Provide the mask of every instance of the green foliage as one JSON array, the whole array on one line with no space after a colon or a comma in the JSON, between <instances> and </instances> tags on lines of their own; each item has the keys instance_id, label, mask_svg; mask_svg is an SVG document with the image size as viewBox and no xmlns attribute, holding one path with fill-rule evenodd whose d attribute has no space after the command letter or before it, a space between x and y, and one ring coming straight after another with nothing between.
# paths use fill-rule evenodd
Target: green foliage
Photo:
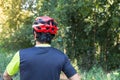
<instances>
[{"instance_id":1,"label":"green foliage","mask_svg":"<svg viewBox=\"0 0 120 80\"><path fill-rule=\"evenodd\" d=\"M104 70L108 70L107 71L116 69L120 68L120 60L119 62L120 54L120 5L120 1L118 0L66 0L37 0L33 1L29 0L22 1L20 0L15 4L11 4L10 2L14 3L17 1L12 0L8 0L8 2L2 2L4 3L3 12L5 17L5 21L4 25L3 22L1 25L3 30L2 33L0 43L1 47L6 49L11 50L29 47L33 45L32 43L32 39L33 39L31 26L33 21L35 17L39 16L46 15L53 17L58 23L59 31L52 43L53 46L58 48L66 53L74 63L76 59L78 67L83 69L84 70L88 70L92 68L95 64L102 66ZM9 7L7 11L6 7L9 2L8 8ZM30 13L32 13L35 15L30 15Z\"/></svg>"},{"instance_id":2,"label":"green foliage","mask_svg":"<svg viewBox=\"0 0 120 80\"><path fill-rule=\"evenodd\" d=\"M21 48L25 48L29 47L33 45L33 34L31 24L32 26L31 18L30 17L26 20L25 21L23 25L20 25L22 26L18 29L17 29L9 34L9 38L8 36L7 38L3 36L2 41L4 42L1 43L1 47L5 49L6 50L10 50L15 51ZM8 35L8 33L3 33L4 35Z\"/></svg>"},{"instance_id":3,"label":"green foliage","mask_svg":"<svg viewBox=\"0 0 120 80\"><path fill-rule=\"evenodd\" d=\"M13 55L10 53L8 54L0 50L0 73L3 73L7 65L11 59Z\"/></svg>"},{"instance_id":4,"label":"green foliage","mask_svg":"<svg viewBox=\"0 0 120 80\"><path fill-rule=\"evenodd\" d=\"M110 1L100 1L102 0L94 1L83 0L85 1L78 0L70 1L71 0L62 1L60 0L54 3L50 0L51 1L45 1L44 0L43 5L39 13L41 14L39 15L49 15L55 17L59 23L60 29L59 35L60 35L63 41L63 45L65 50L66 50L69 57L74 61L74 59L77 59L79 67L80 68L89 70L94 64L98 64L102 66L105 70L111 70L111 69L107 67L111 67L113 66L108 66L109 63L112 64L114 63L117 64L116 62L110 63L108 57L110 54L114 54L114 52L110 50L112 50L117 44L118 46L120 42L120 38L119 36L120 34L119 29L120 19L119 21L120 14L118 13L119 11L119 1L117 0L112 2ZM116 57L115 55L113 59L112 55L110 58L112 57L112 60L115 58L119 59L118 54ZM115 69L118 68L120 67L115 67ZM115 21L114 19L115 17Z\"/></svg>"},{"instance_id":5,"label":"green foliage","mask_svg":"<svg viewBox=\"0 0 120 80\"><path fill-rule=\"evenodd\" d=\"M94 67L87 72L85 72L81 73L81 78L82 76L81 80L119 80L120 78L120 74L119 70L113 72L107 73L103 71L105 70L101 70L103 69L98 67Z\"/></svg>"}]
</instances>

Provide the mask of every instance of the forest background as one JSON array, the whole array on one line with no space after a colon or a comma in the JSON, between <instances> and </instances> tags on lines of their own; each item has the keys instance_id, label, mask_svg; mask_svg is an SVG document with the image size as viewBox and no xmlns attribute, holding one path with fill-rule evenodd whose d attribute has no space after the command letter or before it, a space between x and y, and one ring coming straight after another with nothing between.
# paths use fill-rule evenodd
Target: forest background
<instances>
[{"instance_id":1,"label":"forest background","mask_svg":"<svg viewBox=\"0 0 120 80\"><path fill-rule=\"evenodd\" d=\"M57 48L59 49L69 56L70 59L77 71L82 75L82 79L85 80L115 80L119 80L120 78L120 24L120 1L118 0L16 0L0 0L0 71L2 74L5 68L5 67L15 52L19 50L20 49L30 47L34 45L33 35L32 32L32 24L33 22L36 17L45 15L53 18L57 21L59 29L59 31L52 43L52 46ZM99 76L95 77L98 73ZM104 76L103 78L100 76Z\"/></svg>"}]
</instances>

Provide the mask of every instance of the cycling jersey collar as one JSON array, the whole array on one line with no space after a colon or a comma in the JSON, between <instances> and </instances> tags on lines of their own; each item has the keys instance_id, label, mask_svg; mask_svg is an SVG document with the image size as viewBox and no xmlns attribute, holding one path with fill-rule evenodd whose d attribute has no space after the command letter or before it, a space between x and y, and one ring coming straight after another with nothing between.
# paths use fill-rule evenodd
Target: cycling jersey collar
<instances>
[{"instance_id":1,"label":"cycling jersey collar","mask_svg":"<svg viewBox=\"0 0 120 80\"><path fill-rule=\"evenodd\" d=\"M39 44L35 45L35 47L51 47L51 45L49 44Z\"/></svg>"}]
</instances>

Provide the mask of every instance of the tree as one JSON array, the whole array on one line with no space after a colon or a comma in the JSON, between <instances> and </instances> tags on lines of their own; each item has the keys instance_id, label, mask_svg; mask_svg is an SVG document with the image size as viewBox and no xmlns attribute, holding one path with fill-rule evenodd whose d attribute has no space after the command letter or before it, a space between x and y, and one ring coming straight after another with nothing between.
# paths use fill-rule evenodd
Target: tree
<instances>
[{"instance_id":1,"label":"tree","mask_svg":"<svg viewBox=\"0 0 120 80\"><path fill-rule=\"evenodd\" d=\"M30 34L27 34L31 32L27 30L31 29L32 22L33 18L31 18L33 15L32 11L26 10L25 10L24 6L26 6L26 1L18 0L17 2L14 0L1 0L0 8L2 12L2 15L4 15L3 19L0 20L2 21L1 24L2 32L0 36L1 36L1 45L3 48L7 48L12 50L16 48L17 50L17 48L21 48L22 45L20 45L24 42L28 42L23 46L26 47L27 47L31 45L32 44L25 45L30 42L29 37L26 37ZM9 45L6 45L7 44Z\"/></svg>"},{"instance_id":2,"label":"tree","mask_svg":"<svg viewBox=\"0 0 120 80\"><path fill-rule=\"evenodd\" d=\"M116 66L116 65L112 64L116 62L110 63L111 59L110 55L115 53L111 52L112 49L120 42L120 38L119 36L120 34L119 29L120 25L120 21L119 16L120 18L119 10L119 6L120 2L117 0L113 1L107 0L108 1L94 0L89 0L91 1L86 0L82 1L83 0L73 0L75 1L68 0L64 0L66 1L61 0L55 1L50 0L48 1L44 1L42 7L40 11L39 10L40 15L48 15L52 16L56 18L58 22L60 27L60 30L59 35L62 37L60 37L63 41L61 47L62 45L64 46L63 49L67 51L67 53L73 62L76 58L80 69L81 68L89 70L92 66L96 64L100 65L106 70L110 70L109 64Z\"/></svg>"},{"instance_id":3,"label":"tree","mask_svg":"<svg viewBox=\"0 0 120 80\"><path fill-rule=\"evenodd\" d=\"M2 22L2 26L3 32L9 33L9 35L1 35L6 38L7 38L7 42L11 44L11 42L15 46L21 45L20 46L19 48L23 47L28 47L32 45L31 41L32 37L30 30L32 28L28 27L31 26L33 21L35 17L40 16L47 15L52 17L55 18L58 23L59 29L59 30L58 34L54 40L54 44L53 42L52 45L60 49L66 53L70 58L73 62L77 60L77 63L78 67L83 69L84 70L89 70L92 66L96 65L100 65L101 66L106 70L110 70L119 68L120 64L119 57L120 59L120 53L119 55L120 49L119 50L120 44L120 1L118 0L66 0L22 0L24 1L19 0L16 4L15 2L17 1L11 0L6 1L0 0L4 3L0 4L0 5L4 4L4 8L3 6L0 7L3 11L3 15L6 16L4 21L4 25ZM22 42L27 42L23 46ZM27 15L29 14L33 13L32 14L34 15ZM4 43L2 44L6 43L6 42L2 40Z\"/></svg>"}]
</instances>

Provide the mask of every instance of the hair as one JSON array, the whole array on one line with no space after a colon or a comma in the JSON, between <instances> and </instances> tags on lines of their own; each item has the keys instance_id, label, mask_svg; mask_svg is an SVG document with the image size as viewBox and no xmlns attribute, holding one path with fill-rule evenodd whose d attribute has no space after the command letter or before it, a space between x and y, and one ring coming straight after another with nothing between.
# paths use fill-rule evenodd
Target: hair
<instances>
[{"instance_id":1,"label":"hair","mask_svg":"<svg viewBox=\"0 0 120 80\"><path fill-rule=\"evenodd\" d=\"M41 43L47 43L51 44L51 42L55 35L54 34L46 33L42 33L36 32L36 41L37 41Z\"/></svg>"}]
</instances>

